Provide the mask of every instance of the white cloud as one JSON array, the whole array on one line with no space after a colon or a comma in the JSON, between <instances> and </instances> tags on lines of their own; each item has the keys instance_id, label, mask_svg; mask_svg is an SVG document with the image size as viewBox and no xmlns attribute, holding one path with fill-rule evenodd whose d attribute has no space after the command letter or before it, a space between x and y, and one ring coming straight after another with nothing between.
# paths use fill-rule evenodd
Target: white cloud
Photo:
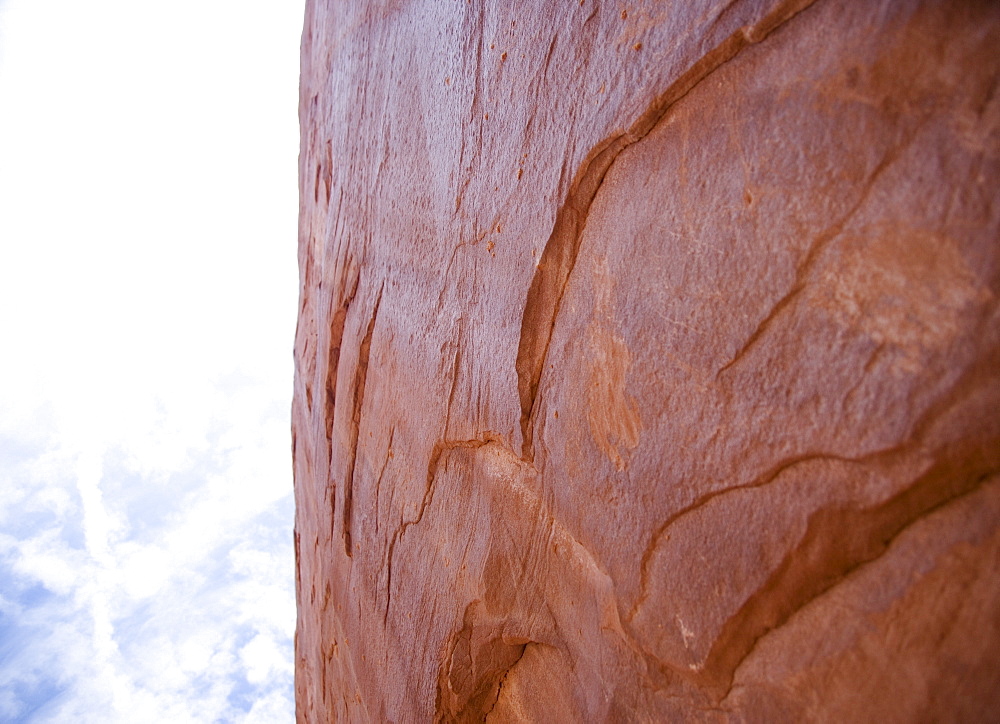
<instances>
[{"instance_id":1,"label":"white cloud","mask_svg":"<svg viewBox=\"0 0 1000 724\"><path fill-rule=\"evenodd\" d=\"M257 634L249 643L240 650L240 657L246 671L247 680L252 684L259 684L267 681L275 671L283 668L282 653L280 646L270 635Z\"/></svg>"},{"instance_id":2,"label":"white cloud","mask_svg":"<svg viewBox=\"0 0 1000 724\"><path fill-rule=\"evenodd\" d=\"M240 721L247 717L258 699L291 698L292 644L294 620L293 564L287 526L291 505L287 495L276 507L263 503L257 511L242 506L240 515L223 514L224 497L202 505L201 530L182 515L168 516L151 543L143 544L107 533L114 528L100 523L111 516L97 516L84 539L85 546L73 548L62 535L56 518L50 527L19 536L0 534L0 558L11 579L0 582L5 593L0 611L18 636L15 656L0 665L0 705L10 708L10 692L21 683L68 691L36 719L43 721ZM244 703L230 701L234 692L246 689ZM150 720L136 712L160 712ZM31 600L42 590L41 600Z\"/></svg>"},{"instance_id":3,"label":"white cloud","mask_svg":"<svg viewBox=\"0 0 1000 724\"><path fill-rule=\"evenodd\" d=\"M291 719L294 608L288 416L297 275L295 267L297 62L302 3L222 0L161 3L0 0L0 271L0 400L0 719L14 721L278 721Z\"/></svg>"},{"instance_id":4,"label":"white cloud","mask_svg":"<svg viewBox=\"0 0 1000 724\"><path fill-rule=\"evenodd\" d=\"M81 585L81 573L85 557L81 552L70 547L52 530L46 530L33 537L22 540L18 540L6 535L0 538L0 550L9 555L11 571L24 579L36 582L51 592L61 595L68 595Z\"/></svg>"},{"instance_id":5,"label":"white cloud","mask_svg":"<svg viewBox=\"0 0 1000 724\"><path fill-rule=\"evenodd\" d=\"M246 724L272 724L278 721L294 721L294 705L287 699L273 692L268 696L258 700L254 704L246 719Z\"/></svg>"}]
</instances>

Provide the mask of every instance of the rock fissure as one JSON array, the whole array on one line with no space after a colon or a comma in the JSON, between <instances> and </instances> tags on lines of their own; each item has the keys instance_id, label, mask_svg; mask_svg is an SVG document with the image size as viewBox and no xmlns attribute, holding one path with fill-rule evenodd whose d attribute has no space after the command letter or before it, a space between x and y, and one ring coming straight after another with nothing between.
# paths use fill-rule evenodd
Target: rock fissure
<instances>
[{"instance_id":1,"label":"rock fissure","mask_svg":"<svg viewBox=\"0 0 1000 724\"><path fill-rule=\"evenodd\" d=\"M705 689L723 692L720 701L730 689L735 671L762 636L781 626L799 610L840 582L854 570L880 557L899 534L918 520L953 501L970 494L1000 470L1000 454L983 449L956 461L945 459L888 502L868 509L822 508L810 515L805 534L763 586L752 594L734 615L726 621L703 662L691 672L669 664L674 670L695 680ZM967 468L962 475L955 476L956 468ZM1000 450L1000 440L995 440L993 450Z\"/></svg>"},{"instance_id":2,"label":"rock fissure","mask_svg":"<svg viewBox=\"0 0 1000 724\"><path fill-rule=\"evenodd\" d=\"M832 576L811 595L805 597L782 616L779 621L761 631L740 648L739 656L729 663L727 670L727 681L725 690L719 701L720 705L730 695L734 687L734 677L739 667L751 656L759 641L786 623L798 612L829 591L836 585L858 570L877 561L899 537L916 523L946 506L975 493L1000 472L1000 468L993 469L979 473L958 491L941 499L915 515L901 520L890 527L881 538L872 543L873 549L870 557L862 557L850 564L837 574ZM953 621L945 621L948 628L953 627Z\"/></svg>"},{"instance_id":3,"label":"rock fissure","mask_svg":"<svg viewBox=\"0 0 1000 724\"><path fill-rule=\"evenodd\" d=\"M343 522L343 540L347 557L353 557L351 526L352 528L354 475L356 464L361 418L368 373L371 345L382 297L382 288L380 288L374 304L373 310L360 345L354 383L353 410L350 425L350 444L347 470L345 478Z\"/></svg>"},{"instance_id":4,"label":"rock fissure","mask_svg":"<svg viewBox=\"0 0 1000 724\"><path fill-rule=\"evenodd\" d=\"M537 394L553 332L567 285L575 264L590 208L611 166L622 151L646 137L667 115L672 108L715 71L730 61L746 48L763 40L778 27L812 4L816 0L793 0L779 3L755 25L739 29L695 63L661 94L626 132L610 137L596 146L583 162L572 183L565 201L557 213L552 232L544 248L528 291L523 313L516 365L519 398L521 405L522 458L528 463L534 460L533 431Z\"/></svg>"},{"instance_id":5,"label":"rock fissure","mask_svg":"<svg viewBox=\"0 0 1000 724\"><path fill-rule=\"evenodd\" d=\"M490 445L499 445L506 451L501 438L493 432L487 432L481 437L468 440L442 440L437 443L432 450L429 462L424 494L415 517L409 520L401 520L388 545L386 559L387 581L387 601L385 611L385 618L387 619L391 593L393 562L395 550L398 543L409 528L420 523L423 519L426 510L432 502L434 496L435 484L438 468L443 456L449 451L462 448L469 449L475 449Z\"/></svg>"},{"instance_id":6,"label":"rock fissure","mask_svg":"<svg viewBox=\"0 0 1000 724\"><path fill-rule=\"evenodd\" d=\"M746 483L728 487L706 493L668 517L654 532L643 552L640 562L640 591L636 601L624 617L625 622L631 622L647 599L651 560L662 540L669 534L669 530L679 519L703 508L710 503L722 496L737 492L763 488L778 480L780 476L798 466L812 462L825 460L851 464L860 464L877 456L884 456L885 452L880 452L857 458L845 457L829 453L807 454L780 462L761 475Z\"/></svg>"},{"instance_id":7,"label":"rock fissure","mask_svg":"<svg viewBox=\"0 0 1000 724\"><path fill-rule=\"evenodd\" d=\"M917 129L913 129L900 144L892 147L866 177L866 181L858 194L858 198L842 216L816 236L802 260L796 268L793 281L789 289L770 309L757 325L751 334L731 359L718 370L715 377L718 379L746 355L758 342L783 311L791 307L793 302L806 287L810 275L823 251L840 236L850 220L858 213L868 199L875 184L898 157L903 149L911 143Z\"/></svg>"},{"instance_id":8,"label":"rock fissure","mask_svg":"<svg viewBox=\"0 0 1000 724\"><path fill-rule=\"evenodd\" d=\"M512 671L523 658L527 650L534 642L530 642L521 646L521 650L516 659L510 665L500 676L496 685L496 695L489 707L484 713L482 721L487 722L494 711L502 693L505 684Z\"/></svg>"},{"instance_id":9,"label":"rock fissure","mask_svg":"<svg viewBox=\"0 0 1000 724\"><path fill-rule=\"evenodd\" d=\"M342 300L333 314L330 329L330 337L327 353L326 382L325 387L326 397L324 409L327 450L327 457L332 466L332 457L334 453L333 438L333 430L335 418L337 389L341 348L346 320L351 304L357 291L360 276L356 274L353 280L346 289Z\"/></svg>"},{"instance_id":10,"label":"rock fissure","mask_svg":"<svg viewBox=\"0 0 1000 724\"><path fill-rule=\"evenodd\" d=\"M389 462L393 455L393 444L395 433L395 425L390 425L389 436L385 455L375 483L374 499L375 503L375 508L374 521L376 538L379 532L380 516L381 485Z\"/></svg>"}]
</instances>

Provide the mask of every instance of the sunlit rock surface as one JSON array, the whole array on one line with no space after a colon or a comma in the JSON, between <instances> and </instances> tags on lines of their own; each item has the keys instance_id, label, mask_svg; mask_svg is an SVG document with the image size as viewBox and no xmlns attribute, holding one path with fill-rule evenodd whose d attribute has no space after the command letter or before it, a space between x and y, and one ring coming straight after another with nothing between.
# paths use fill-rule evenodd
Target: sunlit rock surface
<instances>
[{"instance_id":1,"label":"sunlit rock surface","mask_svg":"<svg viewBox=\"0 0 1000 724\"><path fill-rule=\"evenodd\" d=\"M1000 96L997 92L1000 7L991 2L883 0L636 2L322 2L308 1L302 50L300 290L293 414L299 611L296 684L299 721L827 721L989 720L1000 705L1000 313Z\"/></svg>"}]
</instances>

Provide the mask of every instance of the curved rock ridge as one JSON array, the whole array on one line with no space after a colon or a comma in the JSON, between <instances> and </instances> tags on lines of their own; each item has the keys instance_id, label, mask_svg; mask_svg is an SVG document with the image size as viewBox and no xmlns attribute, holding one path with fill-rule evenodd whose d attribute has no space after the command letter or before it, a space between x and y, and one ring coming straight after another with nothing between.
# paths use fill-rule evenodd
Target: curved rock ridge
<instances>
[{"instance_id":1,"label":"curved rock ridge","mask_svg":"<svg viewBox=\"0 0 1000 724\"><path fill-rule=\"evenodd\" d=\"M974 0L698 0L694 2L308 2L302 42L299 264L301 285L293 410L298 610L296 696L299 722L521 721L990 721L1000 702L1000 361L1000 59L1000 5Z\"/></svg>"}]
</instances>

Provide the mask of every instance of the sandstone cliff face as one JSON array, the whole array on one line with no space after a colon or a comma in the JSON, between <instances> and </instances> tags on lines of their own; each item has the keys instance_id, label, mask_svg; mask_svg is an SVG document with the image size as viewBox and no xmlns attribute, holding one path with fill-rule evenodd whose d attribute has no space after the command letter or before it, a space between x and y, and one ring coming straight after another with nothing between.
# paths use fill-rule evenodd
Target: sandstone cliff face
<instances>
[{"instance_id":1,"label":"sandstone cliff face","mask_svg":"<svg viewBox=\"0 0 1000 724\"><path fill-rule=\"evenodd\" d=\"M296 682L299 721L829 721L986 720L1000 707L1000 306L1000 96L997 92L1000 7L987 1L701 0L694 2L309 2L303 39L300 263L302 287L293 414L299 609Z\"/></svg>"}]
</instances>

